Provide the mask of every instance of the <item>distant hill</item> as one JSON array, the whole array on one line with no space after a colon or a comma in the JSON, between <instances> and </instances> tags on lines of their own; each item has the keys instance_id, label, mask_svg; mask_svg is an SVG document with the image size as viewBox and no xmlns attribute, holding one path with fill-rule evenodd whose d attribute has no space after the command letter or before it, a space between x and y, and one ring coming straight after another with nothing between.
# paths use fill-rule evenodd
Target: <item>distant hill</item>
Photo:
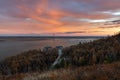
<instances>
[{"instance_id":1,"label":"distant hill","mask_svg":"<svg viewBox=\"0 0 120 80\"><path fill-rule=\"evenodd\" d=\"M52 39L56 39L54 38L59 39L73 39L71 38L76 39L80 39L78 38L82 39L81 38L83 39L92 38L98 39L96 38L100 39L98 38L103 38L107 36L0 36L0 41L36 41L41 40Z\"/></svg>"}]
</instances>

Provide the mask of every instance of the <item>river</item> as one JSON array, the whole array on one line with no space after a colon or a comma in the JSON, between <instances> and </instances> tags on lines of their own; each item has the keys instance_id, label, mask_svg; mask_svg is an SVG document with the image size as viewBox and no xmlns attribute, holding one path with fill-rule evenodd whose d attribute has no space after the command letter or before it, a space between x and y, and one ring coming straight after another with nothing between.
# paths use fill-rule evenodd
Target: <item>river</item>
<instances>
[{"instance_id":1,"label":"river","mask_svg":"<svg viewBox=\"0 0 120 80\"><path fill-rule=\"evenodd\" d=\"M0 60L4 59L4 58L19 54L22 52L27 51L31 49L38 49L42 48L46 46L50 46L54 47L59 45L65 47L78 44L80 42L87 42L92 41L97 39L95 38L88 38L84 39L80 38L79 39L75 39L71 38L73 39L52 39L38 40L31 40L25 41L19 40L21 41L17 40L9 41L10 40L6 41L0 41Z\"/></svg>"}]
</instances>

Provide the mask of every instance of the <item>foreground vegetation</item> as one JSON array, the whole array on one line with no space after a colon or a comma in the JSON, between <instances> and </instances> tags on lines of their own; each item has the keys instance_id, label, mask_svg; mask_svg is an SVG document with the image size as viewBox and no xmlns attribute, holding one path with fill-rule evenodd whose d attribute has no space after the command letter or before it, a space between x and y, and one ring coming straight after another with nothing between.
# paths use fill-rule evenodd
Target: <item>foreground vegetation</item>
<instances>
[{"instance_id":1,"label":"foreground vegetation","mask_svg":"<svg viewBox=\"0 0 120 80\"><path fill-rule=\"evenodd\" d=\"M90 66L75 68L73 68L61 69L53 71L46 72L42 74L31 74L27 75L24 79L23 77L23 80L120 80L120 62L115 62L117 63L107 64L98 65Z\"/></svg>"},{"instance_id":2,"label":"foreground vegetation","mask_svg":"<svg viewBox=\"0 0 120 80\"><path fill-rule=\"evenodd\" d=\"M102 64L90 66L79 67L77 68L78 67L64 68L66 69L62 68L57 70L49 71L41 73L34 73L18 74L11 76L6 76L8 77L4 76L0 77L0 80L120 80L120 62L113 62L115 63L107 64Z\"/></svg>"},{"instance_id":3,"label":"foreground vegetation","mask_svg":"<svg viewBox=\"0 0 120 80\"><path fill-rule=\"evenodd\" d=\"M0 69L1 79L4 80L13 80L13 78L16 80L23 80L21 79L28 80L120 80L120 32L119 34L109 37L96 40L92 42L82 43L80 43L77 45L72 46L64 48L63 51L64 54L61 56L60 61L54 68L51 72L50 67L53 62L54 62L58 55L57 56L57 51L58 50L54 49L44 52L40 50L34 50L22 53L22 54L12 57L0 62ZM33 72L34 72L34 74L30 74ZM49 72L44 72L47 71Z\"/></svg>"},{"instance_id":4,"label":"foreground vegetation","mask_svg":"<svg viewBox=\"0 0 120 80\"><path fill-rule=\"evenodd\" d=\"M11 75L21 73L33 72L37 71L41 72L45 70L49 70L49 66L51 66L51 65L55 60L57 57L57 50L55 49L51 50L47 51L49 52L43 52L40 50L31 50L27 52L25 52L19 55L8 58L3 61L0 62L0 74L3 75Z\"/></svg>"}]
</instances>

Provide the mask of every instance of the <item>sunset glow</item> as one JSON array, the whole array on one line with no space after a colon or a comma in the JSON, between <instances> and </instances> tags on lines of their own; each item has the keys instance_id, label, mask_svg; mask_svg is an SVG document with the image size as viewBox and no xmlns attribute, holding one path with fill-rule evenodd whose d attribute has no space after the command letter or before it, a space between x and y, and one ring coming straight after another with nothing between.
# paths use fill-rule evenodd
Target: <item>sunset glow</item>
<instances>
[{"instance_id":1,"label":"sunset glow","mask_svg":"<svg viewBox=\"0 0 120 80\"><path fill-rule=\"evenodd\" d=\"M60 36L102 36L111 35L120 31L120 0L0 0L0 36L7 35L36 35L43 36L47 35L50 36L54 34Z\"/></svg>"}]
</instances>

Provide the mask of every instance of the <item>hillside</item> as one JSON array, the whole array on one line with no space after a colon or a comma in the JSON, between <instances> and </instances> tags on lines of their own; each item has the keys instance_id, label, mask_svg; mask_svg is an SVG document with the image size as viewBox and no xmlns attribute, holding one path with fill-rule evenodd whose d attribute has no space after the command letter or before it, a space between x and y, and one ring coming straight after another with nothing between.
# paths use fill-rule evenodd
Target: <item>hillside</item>
<instances>
[{"instance_id":1,"label":"hillside","mask_svg":"<svg viewBox=\"0 0 120 80\"><path fill-rule=\"evenodd\" d=\"M11 75L19 73L23 73L32 72L38 71L41 72L45 70L49 70L49 66L51 66L51 65L55 60L57 57L57 50L55 49L51 50L47 51L49 52L43 52L40 50L32 50L25 52L22 53L16 56L10 57L6 59L5 60L0 62L0 74L3 75Z\"/></svg>"},{"instance_id":2,"label":"hillside","mask_svg":"<svg viewBox=\"0 0 120 80\"><path fill-rule=\"evenodd\" d=\"M81 67L77 68L73 68L61 69L53 71L46 72L41 74L30 74L23 78L23 80L120 80L120 62L114 62L116 63L109 64L105 64L90 66Z\"/></svg>"},{"instance_id":3,"label":"hillside","mask_svg":"<svg viewBox=\"0 0 120 80\"><path fill-rule=\"evenodd\" d=\"M115 63L107 64L102 64L89 66L79 67L67 68L63 68L51 71L49 71L41 73L35 72L37 73L22 74L18 74L11 76L6 76L8 77L4 76L0 77L0 80L120 80L120 62L113 62Z\"/></svg>"},{"instance_id":4,"label":"hillside","mask_svg":"<svg viewBox=\"0 0 120 80\"><path fill-rule=\"evenodd\" d=\"M120 32L119 34L105 38L100 39L92 42L82 43L77 44L79 45L74 45L63 49L63 54L60 58L60 62L54 66L53 70L51 72L50 67L53 62L54 62L58 55L56 49L53 49L46 52L42 52L41 50L34 50L22 53L22 54L12 57L8 58L5 60L0 62L0 72L2 76L1 79L5 80L9 79L10 80L10 78L5 76L8 75L14 77L18 80L20 76L24 77L25 76L29 76L24 79L25 80L34 80L81 80L93 80L93 78L97 78L94 80L119 80L120 78L120 55ZM42 79L36 77L43 75L43 74L47 76ZM34 72L34 73L38 73L40 74L35 74L29 75ZM17 79L16 76L16 75L19 76ZM53 75L51 76L48 75ZM33 78L38 78L36 79ZM63 73L62 71L63 69ZM55 75L54 73L55 71Z\"/></svg>"},{"instance_id":5,"label":"hillside","mask_svg":"<svg viewBox=\"0 0 120 80\"><path fill-rule=\"evenodd\" d=\"M90 65L111 63L115 61L120 61L120 34L117 34L117 35L105 38L104 38L97 40L96 40L92 42L82 43L77 44L79 45L75 45L70 47L64 48L63 53L64 53L61 58L61 63L60 63L57 65L56 66L57 68L62 67L68 67L69 65L72 66L83 66Z\"/></svg>"}]
</instances>

